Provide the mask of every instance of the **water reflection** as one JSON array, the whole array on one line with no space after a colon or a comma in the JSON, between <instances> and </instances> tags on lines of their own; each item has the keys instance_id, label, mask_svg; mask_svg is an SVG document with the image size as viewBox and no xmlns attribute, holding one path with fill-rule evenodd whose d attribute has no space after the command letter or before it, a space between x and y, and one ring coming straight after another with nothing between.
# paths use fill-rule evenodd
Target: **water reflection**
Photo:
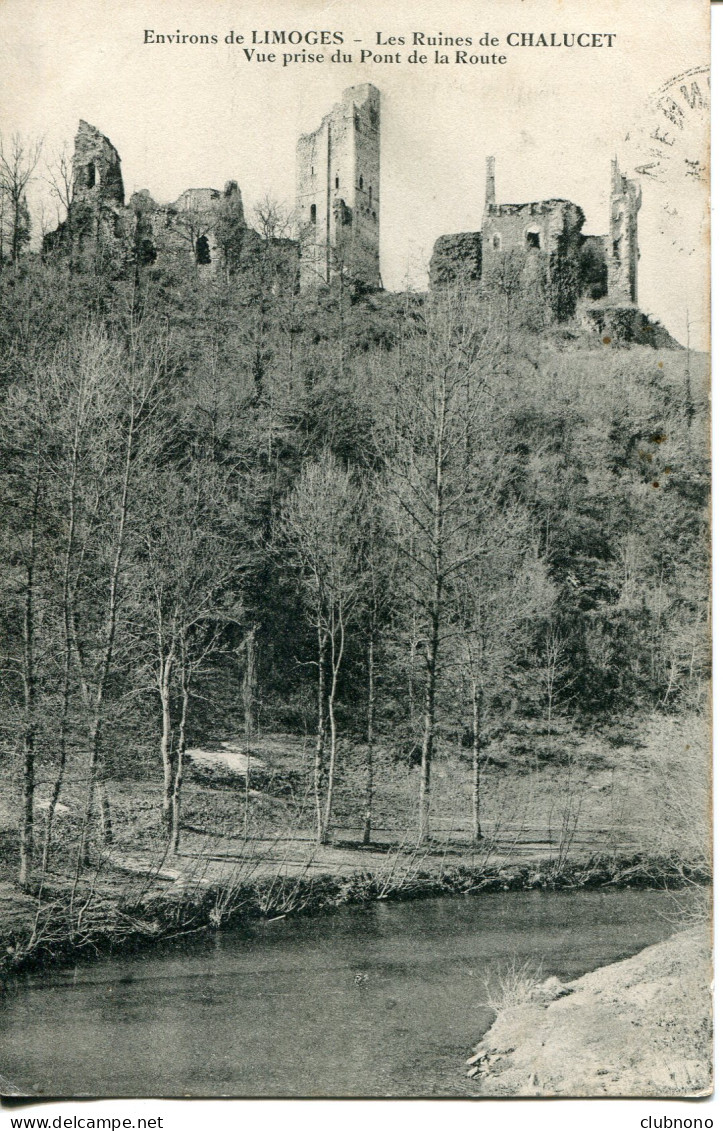
<instances>
[{"instance_id":1,"label":"water reflection","mask_svg":"<svg viewBox=\"0 0 723 1131\"><path fill-rule=\"evenodd\" d=\"M632 953L672 933L673 900L663 892L609 891L564 893L510 893L346 909L324 918L281 921L175 945L140 956L92 963L31 978L5 1000L0 1018L1 1074L24 1092L44 1095L351 1096L474 1095L476 1091L464 1073L464 1060L493 1017L482 1004L484 978L513 956L541 963L542 977L554 973L565 979Z\"/></svg>"}]
</instances>

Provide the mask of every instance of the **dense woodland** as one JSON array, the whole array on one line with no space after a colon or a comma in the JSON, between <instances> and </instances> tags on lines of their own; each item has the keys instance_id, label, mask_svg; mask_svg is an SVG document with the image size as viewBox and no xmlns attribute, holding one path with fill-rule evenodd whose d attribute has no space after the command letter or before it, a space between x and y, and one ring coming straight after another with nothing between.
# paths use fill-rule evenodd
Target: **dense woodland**
<instances>
[{"instance_id":1,"label":"dense woodland","mask_svg":"<svg viewBox=\"0 0 723 1131\"><path fill-rule=\"evenodd\" d=\"M451 751L468 777L470 834L479 839L489 753L513 731L538 759L555 761L562 718L581 731L653 714L685 716L706 711L708 669L708 451L703 359L678 351L619 346L548 316L543 294L530 293L513 261L505 264L487 292L363 293L341 274L334 287L299 293L292 271L280 270L271 241L240 265L237 233L230 222L224 268L214 273L186 258L154 264L135 246L31 255L17 233L0 271L0 382L3 581L0 591L3 777L12 787L20 881L27 884L54 856L60 800L71 782L77 801L78 866L114 840L114 811L108 782L142 778L157 801L157 825L173 850L182 821L186 748L220 738L289 733L308 736L314 752L306 785L310 833L323 844L333 835L336 780L346 757L358 760L362 843L373 839L380 750L416 780L415 829L420 842L430 838L435 759ZM47 783L44 808L36 805L39 780Z\"/></svg>"}]
</instances>

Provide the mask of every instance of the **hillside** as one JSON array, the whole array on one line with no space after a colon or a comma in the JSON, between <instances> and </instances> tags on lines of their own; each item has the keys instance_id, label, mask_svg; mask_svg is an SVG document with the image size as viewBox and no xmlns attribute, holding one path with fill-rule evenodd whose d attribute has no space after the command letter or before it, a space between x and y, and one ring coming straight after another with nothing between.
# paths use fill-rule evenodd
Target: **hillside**
<instances>
[{"instance_id":1,"label":"hillside","mask_svg":"<svg viewBox=\"0 0 723 1131\"><path fill-rule=\"evenodd\" d=\"M251 270L208 278L190 264L147 265L131 275L104 261L78 272L58 252L1 277L4 551L10 567L2 592L5 729L3 771L11 801L4 837L6 868L23 879L82 865L135 840L178 846L191 826L204 834L284 836L293 828L312 841L389 845L397 840L493 842L505 813L507 844L521 838L549 849L599 825L606 841L652 763L635 750L674 759L667 772L677 781L704 722L707 701L708 497L707 361L702 355L610 341L576 322L554 323L520 293L388 294L337 284L302 293L260 256ZM258 755L265 769L238 802L197 777L187 751L223 741ZM649 846L657 812L644 836L626 827L621 845ZM616 803L596 816L587 799L611 791Z\"/></svg>"}]
</instances>

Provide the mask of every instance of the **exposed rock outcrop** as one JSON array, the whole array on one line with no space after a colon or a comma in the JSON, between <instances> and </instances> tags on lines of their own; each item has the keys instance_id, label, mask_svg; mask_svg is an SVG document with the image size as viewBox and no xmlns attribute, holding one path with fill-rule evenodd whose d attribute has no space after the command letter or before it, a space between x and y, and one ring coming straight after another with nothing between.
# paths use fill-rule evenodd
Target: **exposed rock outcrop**
<instances>
[{"instance_id":1,"label":"exposed rock outcrop","mask_svg":"<svg viewBox=\"0 0 723 1131\"><path fill-rule=\"evenodd\" d=\"M580 310L580 319L583 324L599 333L604 340L616 345L647 345L657 349L668 349L679 350L683 348L669 333L662 324L651 319L635 306L617 306L601 303L588 306Z\"/></svg>"}]
</instances>

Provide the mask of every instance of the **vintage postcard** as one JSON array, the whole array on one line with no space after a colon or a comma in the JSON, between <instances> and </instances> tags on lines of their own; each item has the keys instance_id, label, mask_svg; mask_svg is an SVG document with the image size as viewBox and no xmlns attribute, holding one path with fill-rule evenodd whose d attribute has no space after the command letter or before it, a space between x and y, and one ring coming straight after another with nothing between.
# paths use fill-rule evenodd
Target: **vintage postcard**
<instances>
[{"instance_id":1,"label":"vintage postcard","mask_svg":"<svg viewBox=\"0 0 723 1131\"><path fill-rule=\"evenodd\" d=\"M0 104L0 493L2 513L0 803L0 1089L5 1097L697 1097L712 1091L710 971L709 172L709 6L706 0L362 0L358 3L102 0L5 0L0 10L4 80Z\"/></svg>"}]
</instances>

